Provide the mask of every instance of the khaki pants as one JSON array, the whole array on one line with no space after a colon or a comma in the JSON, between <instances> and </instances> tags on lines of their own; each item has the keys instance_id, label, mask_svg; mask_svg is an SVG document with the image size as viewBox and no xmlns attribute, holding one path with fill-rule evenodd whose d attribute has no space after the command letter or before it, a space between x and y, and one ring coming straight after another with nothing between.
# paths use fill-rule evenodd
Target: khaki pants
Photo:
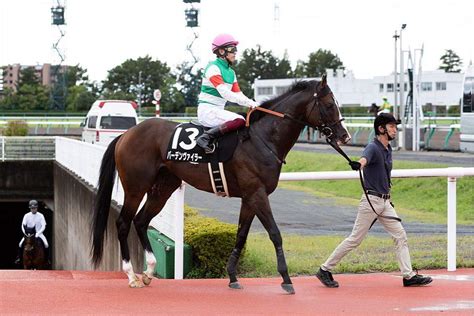
<instances>
[{"instance_id":1,"label":"khaki pants","mask_svg":"<svg viewBox=\"0 0 474 316\"><path fill-rule=\"evenodd\" d=\"M351 235L344 240L333 252L321 268L327 271L331 271L348 252L358 247L367 234L371 224L377 216L373 211L367 201L365 194L363 194L358 208L358 213ZM403 277L407 278L411 277L415 274L412 269L411 261L407 241L406 233L400 222L395 220L379 217L377 220L383 225L385 230L391 235L395 243L397 260ZM390 201L369 194L370 201L377 213L381 215L398 217L393 207L391 206Z\"/></svg>"}]
</instances>

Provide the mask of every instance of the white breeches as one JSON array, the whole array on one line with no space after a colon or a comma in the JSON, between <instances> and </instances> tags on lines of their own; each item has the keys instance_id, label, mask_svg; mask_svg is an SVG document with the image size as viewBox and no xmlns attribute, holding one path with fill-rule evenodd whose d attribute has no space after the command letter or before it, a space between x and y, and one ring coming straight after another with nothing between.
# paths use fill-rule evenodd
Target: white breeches
<instances>
[{"instance_id":1,"label":"white breeches","mask_svg":"<svg viewBox=\"0 0 474 316\"><path fill-rule=\"evenodd\" d=\"M214 127L222 124L226 122L234 120L239 118L245 120L244 117L236 113L225 110L223 106L219 106L208 104L200 104L197 111L198 117L199 122L203 125L207 127Z\"/></svg>"},{"instance_id":2,"label":"white breeches","mask_svg":"<svg viewBox=\"0 0 474 316\"><path fill-rule=\"evenodd\" d=\"M46 238L43 234L41 234L37 237L41 238L46 248L49 248L49 245ZM24 238L22 238L19 244L19 248L20 246L21 248L24 241Z\"/></svg>"}]
</instances>

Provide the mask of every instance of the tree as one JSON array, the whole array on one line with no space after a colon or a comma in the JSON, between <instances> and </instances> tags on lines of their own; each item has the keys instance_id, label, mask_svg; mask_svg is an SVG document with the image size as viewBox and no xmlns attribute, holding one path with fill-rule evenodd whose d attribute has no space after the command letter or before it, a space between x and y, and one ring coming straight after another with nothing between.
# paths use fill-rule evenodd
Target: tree
<instances>
[{"instance_id":1,"label":"tree","mask_svg":"<svg viewBox=\"0 0 474 316\"><path fill-rule=\"evenodd\" d=\"M302 74L306 77L320 77L326 73L326 69L334 69L332 70L341 69L345 69L342 62L337 55L335 55L329 50L319 49L315 52L310 53L309 57L307 62L303 62L300 66L295 69L295 74L297 71L300 76Z\"/></svg>"},{"instance_id":2,"label":"tree","mask_svg":"<svg viewBox=\"0 0 474 316\"><path fill-rule=\"evenodd\" d=\"M462 60L453 50L449 49L444 51L446 52L440 57L441 63L441 64L438 69L442 69L446 72L460 73L462 65Z\"/></svg>"},{"instance_id":3,"label":"tree","mask_svg":"<svg viewBox=\"0 0 474 316\"><path fill-rule=\"evenodd\" d=\"M120 96L128 99L133 96L134 100L141 101L143 106L152 106L153 92L156 89L160 89L162 93L162 98L161 102L163 111L166 111L167 103L176 99L170 95L175 92L172 89L176 81L167 64L157 60L153 60L149 55L135 60L129 59L120 65L108 71L107 79L103 83L103 95L109 95ZM141 100L138 100L141 96Z\"/></svg>"},{"instance_id":4,"label":"tree","mask_svg":"<svg viewBox=\"0 0 474 316\"><path fill-rule=\"evenodd\" d=\"M81 84L82 85L76 85L69 88L66 102L68 111L84 111L88 110L97 98L97 95L90 91L88 89L86 86Z\"/></svg>"},{"instance_id":5,"label":"tree","mask_svg":"<svg viewBox=\"0 0 474 316\"><path fill-rule=\"evenodd\" d=\"M66 86L69 88L75 86L79 84L87 84L88 82L87 69L82 68L78 63L76 66L71 66L67 68L65 75Z\"/></svg>"},{"instance_id":6,"label":"tree","mask_svg":"<svg viewBox=\"0 0 474 316\"><path fill-rule=\"evenodd\" d=\"M17 85L17 89L18 89L23 85L28 85L35 86L40 84L39 79L37 75L34 67L26 67L20 70L20 72L19 79Z\"/></svg>"},{"instance_id":7,"label":"tree","mask_svg":"<svg viewBox=\"0 0 474 316\"><path fill-rule=\"evenodd\" d=\"M256 49L246 49L239 60L235 67L234 66L237 75L240 88L244 94L250 97L254 96L252 85L255 79L268 79L287 78L291 76L292 74L291 66L288 60L288 57L286 53L282 59L275 57L271 51L262 50L261 46L259 44Z\"/></svg>"},{"instance_id":8,"label":"tree","mask_svg":"<svg viewBox=\"0 0 474 316\"><path fill-rule=\"evenodd\" d=\"M184 62L177 67L177 83L182 87L181 92L183 95L185 107L197 106L198 102L198 96L200 92L203 70L204 69L200 69L196 72L192 72L192 67L189 62Z\"/></svg>"}]
</instances>

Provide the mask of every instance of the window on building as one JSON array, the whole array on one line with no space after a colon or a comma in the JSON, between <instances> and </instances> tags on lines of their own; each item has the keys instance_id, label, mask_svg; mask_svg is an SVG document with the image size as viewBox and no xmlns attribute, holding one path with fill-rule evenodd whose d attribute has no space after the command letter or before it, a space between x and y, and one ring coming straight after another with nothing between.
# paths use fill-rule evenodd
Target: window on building
<instances>
[{"instance_id":1,"label":"window on building","mask_svg":"<svg viewBox=\"0 0 474 316\"><path fill-rule=\"evenodd\" d=\"M394 84L392 83L388 83L387 86L387 92L393 92L394 90Z\"/></svg>"},{"instance_id":2,"label":"window on building","mask_svg":"<svg viewBox=\"0 0 474 316\"><path fill-rule=\"evenodd\" d=\"M276 87L276 94L279 95L280 95L288 91L289 90L289 86L280 86Z\"/></svg>"},{"instance_id":3,"label":"window on building","mask_svg":"<svg viewBox=\"0 0 474 316\"><path fill-rule=\"evenodd\" d=\"M407 91L408 89L408 84L406 83L404 83L404 91Z\"/></svg>"},{"instance_id":4,"label":"window on building","mask_svg":"<svg viewBox=\"0 0 474 316\"><path fill-rule=\"evenodd\" d=\"M257 90L257 94L260 95L272 95L273 93L273 87L258 87Z\"/></svg>"},{"instance_id":5,"label":"window on building","mask_svg":"<svg viewBox=\"0 0 474 316\"><path fill-rule=\"evenodd\" d=\"M446 90L446 82L436 82L436 90Z\"/></svg>"},{"instance_id":6,"label":"window on building","mask_svg":"<svg viewBox=\"0 0 474 316\"><path fill-rule=\"evenodd\" d=\"M423 82L422 81L421 86L422 91L432 91L432 83L430 82Z\"/></svg>"},{"instance_id":7,"label":"window on building","mask_svg":"<svg viewBox=\"0 0 474 316\"><path fill-rule=\"evenodd\" d=\"M384 85L385 84L381 83L379 85L379 92L384 92Z\"/></svg>"}]
</instances>

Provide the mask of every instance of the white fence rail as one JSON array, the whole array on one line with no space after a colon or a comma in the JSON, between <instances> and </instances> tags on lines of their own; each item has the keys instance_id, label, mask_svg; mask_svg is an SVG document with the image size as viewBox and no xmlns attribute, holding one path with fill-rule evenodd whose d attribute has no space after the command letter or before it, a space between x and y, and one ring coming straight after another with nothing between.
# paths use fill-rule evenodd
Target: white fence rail
<instances>
[{"instance_id":1,"label":"white fence rail","mask_svg":"<svg viewBox=\"0 0 474 316\"><path fill-rule=\"evenodd\" d=\"M447 271L456 271L456 188L456 181L458 177L469 176L474 176L474 168L451 167L447 168L419 169L409 169L393 170L391 174L392 178L407 178L430 177L447 177ZM352 171L336 171L332 172L302 172L282 173L279 180L281 181L324 180L347 179L355 179L359 178L358 172Z\"/></svg>"}]
</instances>

